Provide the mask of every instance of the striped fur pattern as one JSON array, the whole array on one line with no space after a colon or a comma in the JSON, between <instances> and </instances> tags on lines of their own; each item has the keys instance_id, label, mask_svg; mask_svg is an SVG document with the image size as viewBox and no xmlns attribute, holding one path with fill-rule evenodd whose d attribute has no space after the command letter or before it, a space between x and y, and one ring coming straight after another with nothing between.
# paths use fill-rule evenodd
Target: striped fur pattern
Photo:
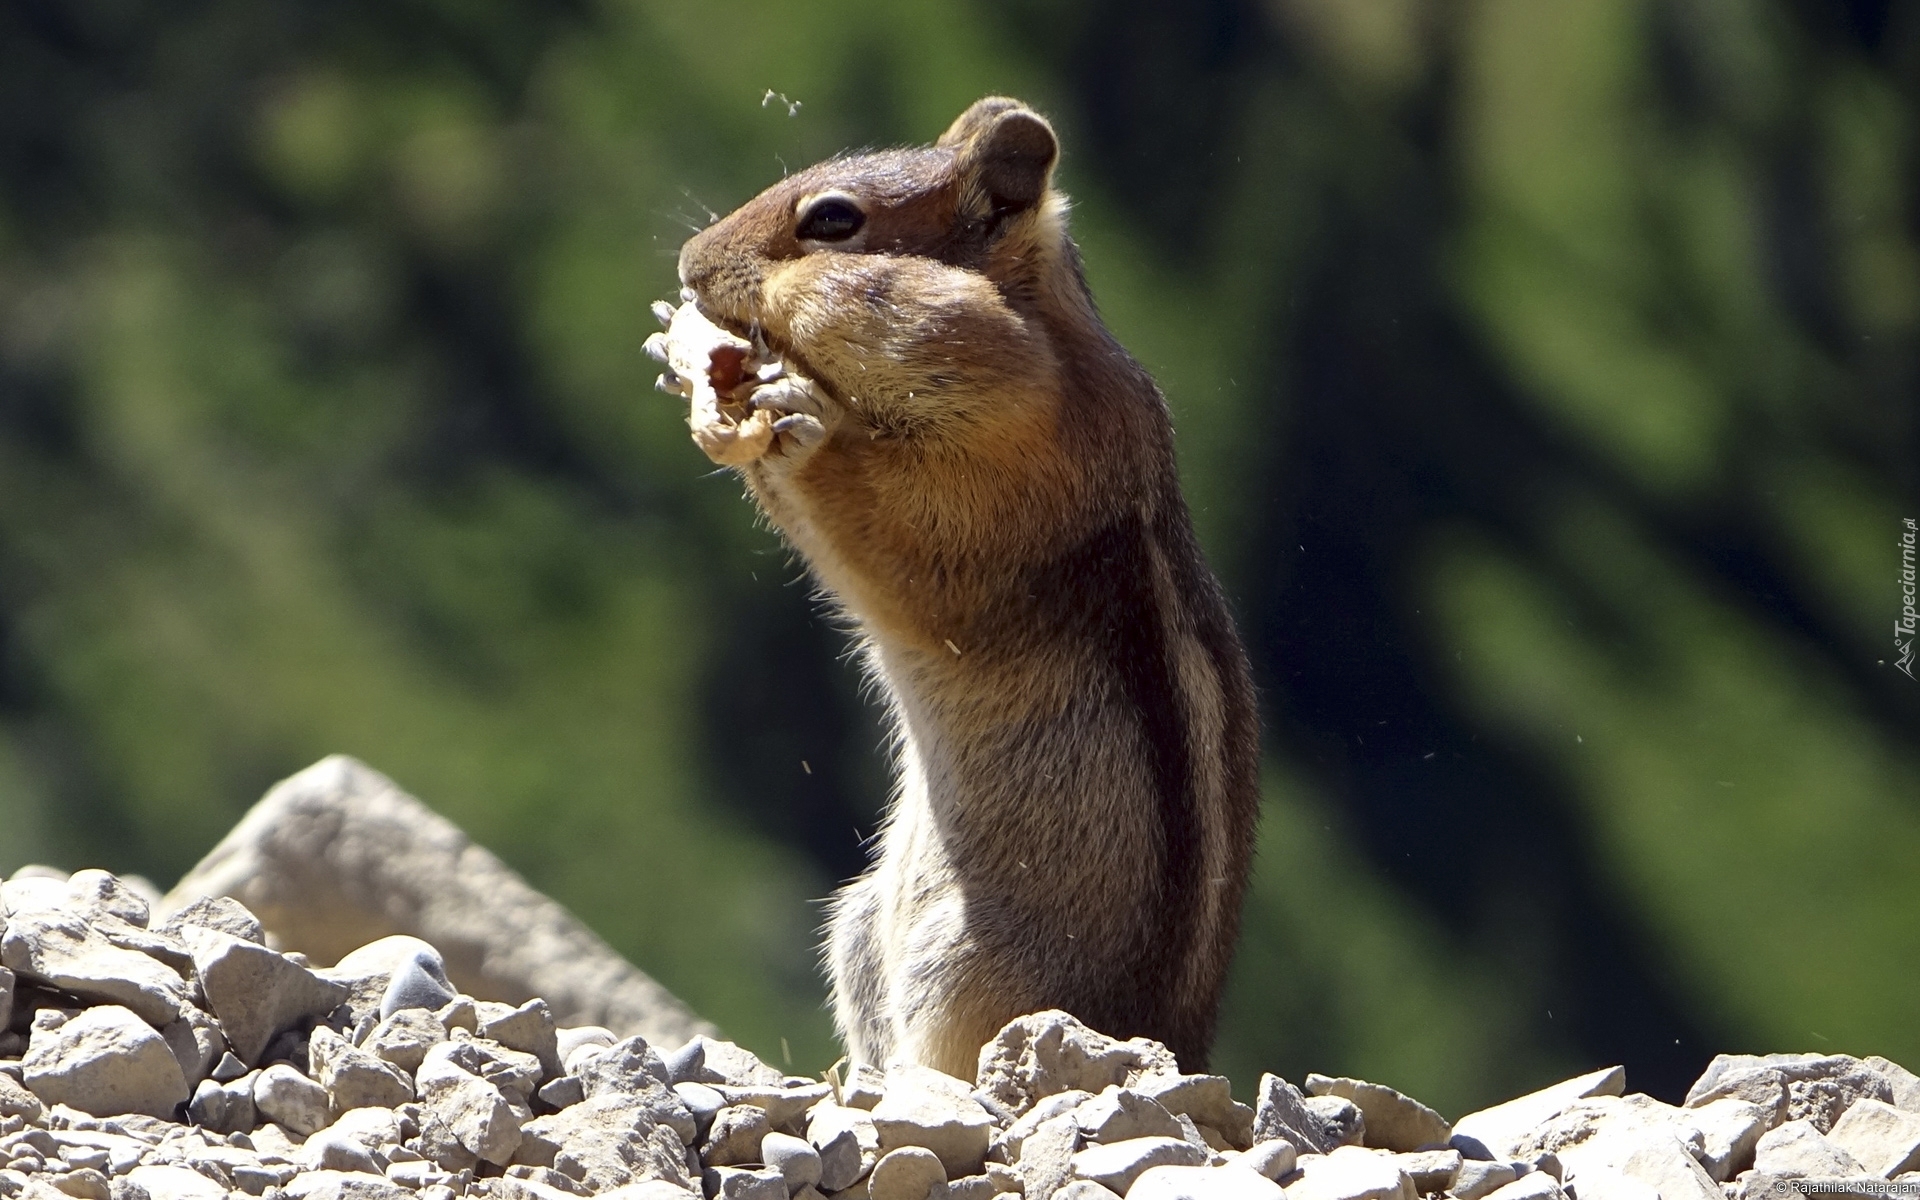
<instances>
[{"instance_id":1,"label":"striped fur pattern","mask_svg":"<svg viewBox=\"0 0 1920 1200\"><path fill-rule=\"evenodd\" d=\"M1050 184L1058 147L1049 124L1018 102L994 97L972 106L934 146L833 159L789 177L689 241L680 256L681 277L713 319L757 336L815 386L778 401L805 423L742 471L752 495L856 629L867 664L888 698L897 744L897 782L873 867L835 896L826 943L836 1021L856 1061L909 1060L971 1078L980 1047L1011 1017L1061 1007L1106 1033L1164 1041L1189 1071L1204 1066L1237 927L1257 813L1258 729L1246 660L1218 585L1202 560L1176 479L1170 420L1159 389L1100 322L1066 228L1067 202ZM809 212L859 213L855 232L806 222Z\"/></svg>"}]
</instances>

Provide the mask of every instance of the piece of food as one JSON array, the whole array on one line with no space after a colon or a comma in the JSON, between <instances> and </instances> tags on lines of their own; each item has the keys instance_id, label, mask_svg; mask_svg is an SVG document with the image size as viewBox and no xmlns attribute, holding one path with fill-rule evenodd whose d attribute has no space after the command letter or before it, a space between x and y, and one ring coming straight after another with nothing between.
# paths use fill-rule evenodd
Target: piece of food
<instances>
[{"instance_id":1,"label":"piece of food","mask_svg":"<svg viewBox=\"0 0 1920 1200\"><path fill-rule=\"evenodd\" d=\"M752 403L753 390L784 375L783 366L750 341L711 322L688 296L678 309L663 301L653 307L666 329L647 338L646 352L667 367L658 381L660 389L690 400L688 421L695 444L716 463L735 466L762 458L774 444L776 413L755 408Z\"/></svg>"}]
</instances>

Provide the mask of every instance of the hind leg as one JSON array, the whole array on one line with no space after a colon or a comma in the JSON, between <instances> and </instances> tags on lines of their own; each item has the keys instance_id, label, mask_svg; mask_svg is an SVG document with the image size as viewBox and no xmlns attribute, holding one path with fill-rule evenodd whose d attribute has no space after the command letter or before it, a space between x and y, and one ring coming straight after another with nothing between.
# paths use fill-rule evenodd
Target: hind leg
<instances>
[{"instance_id":1,"label":"hind leg","mask_svg":"<svg viewBox=\"0 0 1920 1200\"><path fill-rule=\"evenodd\" d=\"M894 1050L893 1021L889 1008L885 966L877 927L879 904L871 876L865 876L842 888L833 899L827 933L826 956L831 982L831 1004L836 1026L853 1062L883 1066Z\"/></svg>"}]
</instances>

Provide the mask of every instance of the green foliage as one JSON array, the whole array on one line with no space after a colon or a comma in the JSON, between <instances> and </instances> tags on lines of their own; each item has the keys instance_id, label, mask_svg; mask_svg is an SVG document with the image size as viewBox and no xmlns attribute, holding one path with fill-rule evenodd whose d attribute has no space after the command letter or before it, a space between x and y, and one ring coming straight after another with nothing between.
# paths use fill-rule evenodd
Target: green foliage
<instances>
[{"instance_id":1,"label":"green foliage","mask_svg":"<svg viewBox=\"0 0 1920 1200\"><path fill-rule=\"evenodd\" d=\"M848 146L927 139L979 94L1018 93L1056 117L1087 270L1109 321L1169 393L1198 525L1242 616L1266 700L1270 755L1262 850L1217 1057L1247 1085L1264 1069L1366 1074L1459 1110L1600 1059L1626 1059L1638 1086L1673 1091L1711 1050L1833 1048L1920 1061L1896 966L1920 957L1920 901L1898 883L1920 856L1920 691L1890 668L1900 518L1919 515L1920 246L1914 182L1920 23L1903 5L1798 6L1784 0L1290 1L1268 5L659 3L128 6L84 0L0 12L0 870L37 858L176 877L274 780L333 750L361 755L453 818L734 1036L805 1071L835 1058L813 956L816 900L858 866L885 788L877 717L787 553L695 451L639 348L683 237L780 174Z\"/></svg>"}]
</instances>

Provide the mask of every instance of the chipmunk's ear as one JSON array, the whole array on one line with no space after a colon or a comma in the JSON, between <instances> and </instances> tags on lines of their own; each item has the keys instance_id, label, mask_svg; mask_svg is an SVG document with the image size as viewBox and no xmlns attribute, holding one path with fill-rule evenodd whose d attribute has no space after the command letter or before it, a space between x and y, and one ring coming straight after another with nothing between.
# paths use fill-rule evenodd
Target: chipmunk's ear
<instances>
[{"instance_id":1,"label":"chipmunk's ear","mask_svg":"<svg viewBox=\"0 0 1920 1200\"><path fill-rule=\"evenodd\" d=\"M1004 97L989 97L976 102L953 123L936 144L956 151L956 168L962 179L985 201L990 219L996 219L1036 207L1047 193L1052 171L1059 154L1058 142L1049 123L1019 101Z\"/></svg>"}]
</instances>

